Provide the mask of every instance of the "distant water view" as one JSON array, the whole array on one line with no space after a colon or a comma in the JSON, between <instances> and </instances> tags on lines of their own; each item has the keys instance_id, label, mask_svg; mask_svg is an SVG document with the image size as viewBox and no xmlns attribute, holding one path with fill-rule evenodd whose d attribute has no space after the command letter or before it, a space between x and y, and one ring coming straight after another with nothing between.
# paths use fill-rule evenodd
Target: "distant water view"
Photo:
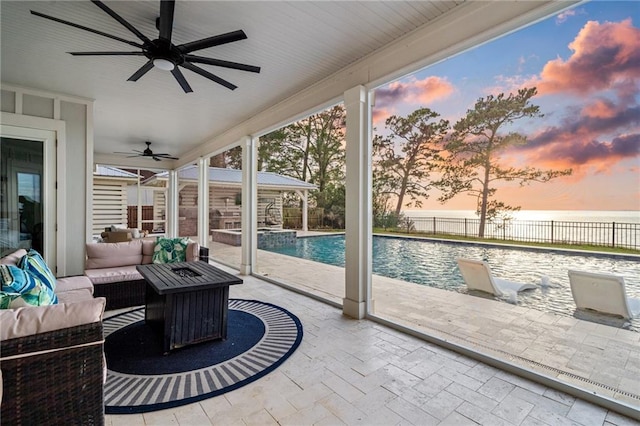
<instances>
[{"instance_id":1,"label":"distant water view","mask_svg":"<svg viewBox=\"0 0 640 426\"><path fill-rule=\"evenodd\" d=\"M586 222L606 222L629 223L640 223L640 210L622 211L601 211L589 210L585 211L575 210L524 210L512 213L514 220L528 220ZM402 212L408 217L415 218L433 217L452 218L460 218L477 219L478 217L473 210L406 210Z\"/></svg>"},{"instance_id":2,"label":"distant water view","mask_svg":"<svg viewBox=\"0 0 640 426\"><path fill-rule=\"evenodd\" d=\"M570 211L526 210L513 213L510 221L499 219L492 222L487 222L484 234L485 238L493 239L551 244L590 245L640 250L640 211ZM399 225L410 232L436 235L440 234L470 237L478 237L480 222L474 211L456 210L408 210L404 212L406 220Z\"/></svg>"}]
</instances>

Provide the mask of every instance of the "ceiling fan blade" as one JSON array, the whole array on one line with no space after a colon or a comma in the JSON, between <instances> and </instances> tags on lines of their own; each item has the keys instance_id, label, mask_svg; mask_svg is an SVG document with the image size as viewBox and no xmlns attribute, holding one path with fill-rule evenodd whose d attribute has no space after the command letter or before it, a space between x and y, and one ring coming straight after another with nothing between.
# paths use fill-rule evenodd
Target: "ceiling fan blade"
<instances>
[{"instance_id":1,"label":"ceiling fan blade","mask_svg":"<svg viewBox=\"0 0 640 426\"><path fill-rule=\"evenodd\" d=\"M241 70L250 72L259 73L261 69L260 67L239 63L232 62L216 59L210 58L194 55L184 55L185 61L192 63L199 63L217 66L233 69Z\"/></svg>"},{"instance_id":2,"label":"ceiling fan blade","mask_svg":"<svg viewBox=\"0 0 640 426\"><path fill-rule=\"evenodd\" d=\"M152 155L153 160L157 161L161 161L161 159L156 157L154 154L153 157Z\"/></svg>"},{"instance_id":3,"label":"ceiling fan blade","mask_svg":"<svg viewBox=\"0 0 640 426\"><path fill-rule=\"evenodd\" d=\"M114 152L114 154L132 154L132 152L130 151L128 152ZM140 152L142 151L135 150L131 150L134 152Z\"/></svg>"},{"instance_id":4,"label":"ceiling fan blade","mask_svg":"<svg viewBox=\"0 0 640 426\"><path fill-rule=\"evenodd\" d=\"M66 52L74 56L144 56L144 53L142 51L138 52L117 52L101 51L103 52L97 51L99 52Z\"/></svg>"},{"instance_id":5,"label":"ceiling fan blade","mask_svg":"<svg viewBox=\"0 0 640 426\"><path fill-rule=\"evenodd\" d=\"M187 62L183 62L183 63L179 65L196 73L228 88L231 90L234 90L238 87L233 84L207 71L192 64Z\"/></svg>"},{"instance_id":6,"label":"ceiling fan blade","mask_svg":"<svg viewBox=\"0 0 640 426\"><path fill-rule=\"evenodd\" d=\"M174 12L175 4L174 0L161 0L160 12L159 25L159 38L166 40L170 42L171 41L172 31L174 16Z\"/></svg>"},{"instance_id":7,"label":"ceiling fan blade","mask_svg":"<svg viewBox=\"0 0 640 426\"><path fill-rule=\"evenodd\" d=\"M184 53L188 53L199 50L211 47L242 40L247 38L246 34L241 30L230 32L195 41L176 46L179 49Z\"/></svg>"},{"instance_id":8,"label":"ceiling fan blade","mask_svg":"<svg viewBox=\"0 0 640 426\"><path fill-rule=\"evenodd\" d=\"M143 48L143 45L133 41L128 40L97 30L64 20L47 15L31 10L31 14L47 19L67 25L93 33L125 43L139 48Z\"/></svg>"},{"instance_id":9,"label":"ceiling fan blade","mask_svg":"<svg viewBox=\"0 0 640 426\"><path fill-rule=\"evenodd\" d=\"M154 65L152 60L149 60L149 61L136 71L127 81L136 81L144 75L150 70L152 69Z\"/></svg>"},{"instance_id":10,"label":"ceiling fan blade","mask_svg":"<svg viewBox=\"0 0 640 426\"><path fill-rule=\"evenodd\" d=\"M164 153L162 154L154 154L154 156L162 158L169 159L177 160L180 159L169 154Z\"/></svg>"},{"instance_id":11,"label":"ceiling fan blade","mask_svg":"<svg viewBox=\"0 0 640 426\"><path fill-rule=\"evenodd\" d=\"M171 72L180 85L186 94L194 91L192 89L181 72L178 67L175 67Z\"/></svg>"},{"instance_id":12,"label":"ceiling fan blade","mask_svg":"<svg viewBox=\"0 0 640 426\"><path fill-rule=\"evenodd\" d=\"M151 43L151 40L143 34L132 25L103 3L98 0L91 0L92 2L130 31L145 43Z\"/></svg>"}]
</instances>

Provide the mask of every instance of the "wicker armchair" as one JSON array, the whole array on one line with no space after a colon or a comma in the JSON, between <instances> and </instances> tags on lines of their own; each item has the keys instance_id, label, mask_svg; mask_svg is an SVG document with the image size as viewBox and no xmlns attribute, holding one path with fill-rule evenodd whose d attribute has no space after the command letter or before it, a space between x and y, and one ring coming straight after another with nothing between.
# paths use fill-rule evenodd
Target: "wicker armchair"
<instances>
[{"instance_id":1,"label":"wicker armchair","mask_svg":"<svg viewBox=\"0 0 640 426\"><path fill-rule=\"evenodd\" d=\"M103 386L103 363L102 323L98 322L54 331L1 341L3 389L1 408L1 420L3 424L12 425L69 425L73 424L92 425L104 425Z\"/></svg>"},{"instance_id":2,"label":"wicker armchair","mask_svg":"<svg viewBox=\"0 0 640 426\"><path fill-rule=\"evenodd\" d=\"M0 352L1 381L0 392L0 422L9 425L104 425L103 387L105 374L103 352L103 330L101 318L105 299L94 299L87 302L43 307L22 308L0 312L1 327ZM51 329L62 321L70 323L68 327Z\"/></svg>"}]
</instances>

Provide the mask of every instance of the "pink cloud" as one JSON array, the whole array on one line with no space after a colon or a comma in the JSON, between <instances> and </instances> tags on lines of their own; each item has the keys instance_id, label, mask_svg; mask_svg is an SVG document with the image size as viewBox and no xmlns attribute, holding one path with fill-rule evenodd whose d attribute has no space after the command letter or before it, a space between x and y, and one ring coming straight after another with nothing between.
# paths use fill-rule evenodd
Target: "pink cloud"
<instances>
[{"instance_id":1,"label":"pink cloud","mask_svg":"<svg viewBox=\"0 0 640 426\"><path fill-rule=\"evenodd\" d=\"M528 144L512 148L508 154L524 156L521 161L542 167L565 168L574 168L574 178L577 170L594 170L598 172L605 172L624 159L640 159L640 106L622 103L604 98L598 98L583 106L579 110L569 111L566 117L557 125L545 128L529 136Z\"/></svg>"},{"instance_id":2,"label":"pink cloud","mask_svg":"<svg viewBox=\"0 0 640 426\"><path fill-rule=\"evenodd\" d=\"M413 90L409 91L408 101L413 103L428 104L436 100L445 99L451 95L454 91L454 86L445 79L435 76L431 76L421 80L416 81L413 85Z\"/></svg>"},{"instance_id":3,"label":"pink cloud","mask_svg":"<svg viewBox=\"0 0 640 426\"><path fill-rule=\"evenodd\" d=\"M616 112L616 108L614 104L610 101L605 99L598 99L593 103L585 106L581 111L581 115L590 117L603 118L610 118L615 116Z\"/></svg>"},{"instance_id":4,"label":"pink cloud","mask_svg":"<svg viewBox=\"0 0 640 426\"><path fill-rule=\"evenodd\" d=\"M376 90L376 108L387 108L391 109L398 103L417 104L424 106L437 100L445 99L451 95L455 90L454 86L444 78L433 76L429 76L422 80L417 80L413 79L407 82L403 82L397 81L386 86Z\"/></svg>"},{"instance_id":5,"label":"pink cloud","mask_svg":"<svg viewBox=\"0 0 640 426\"><path fill-rule=\"evenodd\" d=\"M574 171L573 178L578 180L586 175L588 171L606 174L612 172L615 165L621 161L640 157L640 133L621 135L608 140L599 140L565 133L561 135L552 143L542 146L537 146L524 151L526 158L520 160L530 164L534 164L538 167L544 168L561 169L572 168Z\"/></svg>"},{"instance_id":6,"label":"pink cloud","mask_svg":"<svg viewBox=\"0 0 640 426\"><path fill-rule=\"evenodd\" d=\"M634 27L630 18L620 22L608 22L601 24L596 21L589 21L580 31L574 40L568 47L574 52L566 62L560 58L548 62L544 67L539 77L529 83L537 86L540 94L548 94L560 92L572 92L579 95L585 95L595 91L606 89L622 81L637 81L640 77L640 29Z\"/></svg>"},{"instance_id":7,"label":"pink cloud","mask_svg":"<svg viewBox=\"0 0 640 426\"><path fill-rule=\"evenodd\" d=\"M372 120L374 125L378 125L383 124L388 117L392 115L391 111L390 111L385 108L377 108L377 107L373 109L372 114Z\"/></svg>"}]
</instances>

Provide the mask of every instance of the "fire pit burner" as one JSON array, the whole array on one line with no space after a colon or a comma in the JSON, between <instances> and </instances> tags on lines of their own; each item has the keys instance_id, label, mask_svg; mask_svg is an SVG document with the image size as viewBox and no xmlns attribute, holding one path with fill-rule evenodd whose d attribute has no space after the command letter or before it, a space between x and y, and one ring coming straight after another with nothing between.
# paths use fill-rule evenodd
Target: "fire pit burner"
<instances>
[{"instance_id":1,"label":"fire pit burner","mask_svg":"<svg viewBox=\"0 0 640 426\"><path fill-rule=\"evenodd\" d=\"M179 276L183 278L188 278L201 276L202 275L197 272L192 270L192 269L186 267L180 268L172 269L172 272Z\"/></svg>"}]
</instances>

